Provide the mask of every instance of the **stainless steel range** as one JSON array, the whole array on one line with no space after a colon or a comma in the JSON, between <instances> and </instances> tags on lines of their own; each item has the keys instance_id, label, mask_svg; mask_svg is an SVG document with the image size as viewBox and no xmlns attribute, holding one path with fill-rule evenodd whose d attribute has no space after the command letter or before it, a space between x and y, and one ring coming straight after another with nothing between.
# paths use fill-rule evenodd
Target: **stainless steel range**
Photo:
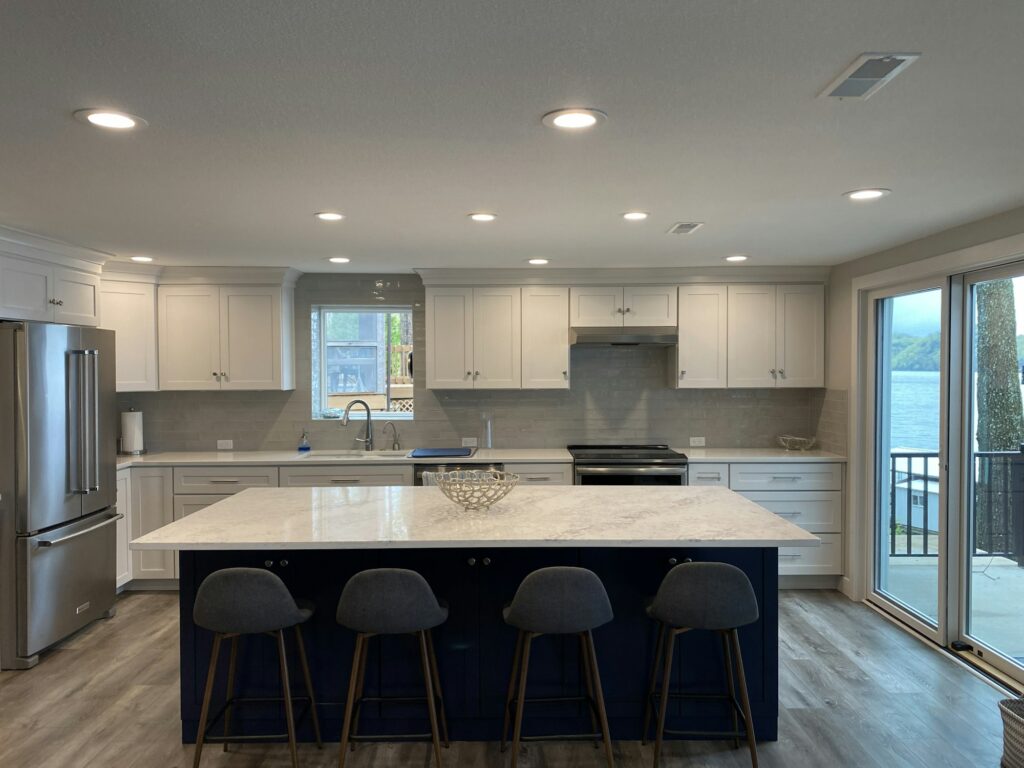
<instances>
[{"instance_id":1,"label":"stainless steel range","mask_svg":"<svg viewBox=\"0 0 1024 768\"><path fill-rule=\"evenodd\" d=\"M662 444L648 445L569 445L568 449L574 460L574 484L585 485L688 485L688 460L685 454L677 452Z\"/></svg>"}]
</instances>

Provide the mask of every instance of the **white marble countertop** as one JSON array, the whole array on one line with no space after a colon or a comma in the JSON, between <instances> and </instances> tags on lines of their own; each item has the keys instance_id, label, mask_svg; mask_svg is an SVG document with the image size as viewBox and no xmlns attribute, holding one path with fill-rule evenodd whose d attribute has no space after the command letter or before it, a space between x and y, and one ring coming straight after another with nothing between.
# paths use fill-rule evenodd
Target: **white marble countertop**
<instances>
[{"instance_id":1,"label":"white marble countertop","mask_svg":"<svg viewBox=\"0 0 1024 768\"><path fill-rule=\"evenodd\" d=\"M468 512L453 504L435 487L260 488L246 490L132 541L131 549L231 550L436 548L495 547L646 547L650 546L739 547L817 546L820 539L728 489L711 487L561 486L518 488L487 512Z\"/></svg>"},{"instance_id":2,"label":"white marble countertop","mask_svg":"<svg viewBox=\"0 0 1024 768\"><path fill-rule=\"evenodd\" d=\"M780 448L747 449L743 448L683 448L674 446L672 449L686 454L690 462L697 463L719 462L724 463L767 463L785 461L805 463L828 462L846 462L846 456L821 450L799 451L790 451Z\"/></svg>"}]
</instances>

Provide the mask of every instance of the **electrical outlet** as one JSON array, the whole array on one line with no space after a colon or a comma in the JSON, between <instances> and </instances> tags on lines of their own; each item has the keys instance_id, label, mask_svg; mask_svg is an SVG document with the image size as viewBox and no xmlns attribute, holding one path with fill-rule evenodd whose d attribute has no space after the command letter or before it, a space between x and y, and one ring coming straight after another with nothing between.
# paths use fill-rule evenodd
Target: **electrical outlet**
<instances>
[{"instance_id":1,"label":"electrical outlet","mask_svg":"<svg viewBox=\"0 0 1024 768\"><path fill-rule=\"evenodd\" d=\"M233 440L217 440L217 450L233 450Z\"/></svg>"},{"instance_id":2,"label":"electrical outlet","mask_svg":"<svg viewBox=\"0 0 1024 768\"><path fill-rule=\"evenodd\" d=\"M478 443L477 438L468 437L464 437L461 441L462 447L477 447Z\"/></svg>"},{"instance_id":3,"label":"electrical outlet","mask_svg":"<svg viewBox=\"0 0 1024 768\"><path fill-rule=\"evenodd\" d=\"M705 447L705 437L702 436L698 437L689 437L689 447Z\"/></svg>"}]
</instances>

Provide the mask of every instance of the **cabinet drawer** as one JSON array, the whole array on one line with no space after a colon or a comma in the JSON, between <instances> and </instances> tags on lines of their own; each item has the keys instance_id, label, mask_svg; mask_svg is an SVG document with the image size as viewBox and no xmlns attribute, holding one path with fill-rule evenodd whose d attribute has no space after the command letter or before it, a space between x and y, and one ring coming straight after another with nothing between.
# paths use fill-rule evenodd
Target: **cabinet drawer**
<instances>
[{"instance_id":1,"label":"cabinet drawer","mask_svg":"<svg viewBox=\"0 0 1024 768\"><path fill-rule=\"evenodd\" d=\"M794 463L730 464L730 488L737 491L786 490L813 491L842 491L842 465L838 463Z\"/></svg>"},{"instance_id":2,"label":"cabinet drawer","mask_svg":"<svg viewBox=\"0 0 1024 768\"><path fill-rule=\"evenodd\" d=\"M841 575L843 571L842 534L819 534L820 547L780 547L778 551L779 575Z\"/></svg>"},{"instance_id":3,"label":"cabinet drawer","mask_svg":"<svg viewBox=\"0 0 1024 768\"><path fill-rule=\"evenodd\" d=\"M690 463L689 468L689 485L696 486L712 486L729 487L730 469L728 464L706 463Z\"/></svg>"},{"instance_id":4,"label":"cabinet drawer","mask_svg":"<svg viewBox=\"0 0 1024 768\"><path fill-rule=\"evenodd\" d=\"M175 467L173 473L173 494L207 494L230 495L251 487L278 487L278 467L258 466L200 467Z\"/></svg>"},{"instance_id":5,"label":"cabinet drawer","mask_svg":"<svg viewBox=\"0 0 1024 768\"><path fill-rule=\"evenodd\" d=\"M392 465L388 466L357 466L349 467L333 466L281 467L280 472L280 487L335 487L358 486L411 486L413 482L413 468L408 465Z\"/></svg>"},{"instance_id":6,"label":"cabinet drawer","mask_svg":"<svg viewBox=\"0 0 1024 768\"><path fill-rule=\"evenodd\" d=\"M527 464L505 463L505 471L520 475L520 483L525 486L540 485L572 485L572 466L568 464Z\"/></svg>"},{"instance_id":7,"label":"cabinet drawer","mask_svg":"<svg viewBox=\"0 0 1024 768\"><path fill-rule=\"evenodd\" d=\"M764 491L760 492L742 492L741 495L757 503L776 514L811 532L837 533L842 531L842 494L838 492L823 492L801 491L794 492L776 491Z\"/></svg>"}]
</instances>

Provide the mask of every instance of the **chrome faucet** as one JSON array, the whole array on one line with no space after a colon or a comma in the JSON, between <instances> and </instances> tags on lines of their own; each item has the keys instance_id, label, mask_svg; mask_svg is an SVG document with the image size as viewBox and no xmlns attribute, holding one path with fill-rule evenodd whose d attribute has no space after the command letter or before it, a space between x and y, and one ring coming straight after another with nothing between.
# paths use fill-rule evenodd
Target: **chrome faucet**
<instances>
[{"instance_id":1,"label":"chrome faucet","mask_svg":"<svg viewBox=\"0 0 1024 768\"><path fill-rule=\"evenodd\" d=\"M393 451L397 451L401 449L401 447L397 427L393 421L387 421L384 426L385 433L390 426L393 434L392 449Z\"/></svg>"},{"instance_id":2,"label":"chrome faucet","mask_svg":"<svg viewBox=\"0 0 1024 768\"><path fill-rule=\"evenodd\" d=\"M358 405L362 405L366 411L366 426L364 438L356 438L357 441L363 442L365 451L373 451L374 447L374 441L372 423L372 418L370 406L363 400L359 399L355 399L348 403L341 421L341 426L348 426L350 418L350 412L353 406Z\"/></svg>"}]
</instances>

